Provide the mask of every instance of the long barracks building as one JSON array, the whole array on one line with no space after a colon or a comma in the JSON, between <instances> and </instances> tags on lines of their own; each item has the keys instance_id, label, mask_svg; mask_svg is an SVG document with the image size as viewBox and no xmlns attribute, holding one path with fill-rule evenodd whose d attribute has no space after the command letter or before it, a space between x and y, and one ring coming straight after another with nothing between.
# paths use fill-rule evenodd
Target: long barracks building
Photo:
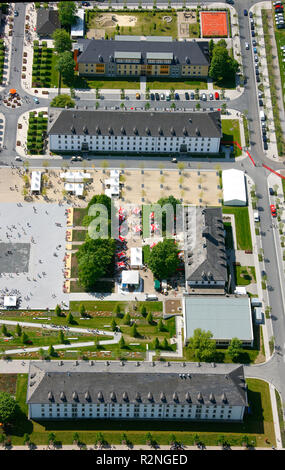
<instances>
[{"instance_id":1,"label":"long barracks building","mask_svg":"<svg viewBox=\"0 0 285 470\"><path fill-rule=\"evenodd\" d=\"M74 110L50 108L49 113L48 133L49 137L49 147L51 151L58 152L80 151L89 152L160 153L196 153L205 154L210 153L214 154L219 152L220 142L222 136L220 111L206 112L174 112L120 111L102 111Z\"/></svg>"},{"instance_id":2,"label":"long barracks building","mask_svg":"<svg viewBox=\"0 0 285 470\"><path fill-rule=\"evenodd\" d=\"M29 410L29 418L34 419L156 419L199 420L231 422L242 421L248 405L247 388L244 377L243 366L234 364L201 364L177 362L119 362L115 361L63 362L38 362L30 362L27 396L27 402Z\"/></svg>"},{"instance_id":3,"label":"long barracks building","mask_svg":"<svg viewBox=\"0 0 285 470\"><path fill-rule=\"evenodd\" d=\"M210 63L209 56L209 45L207 41L173 41L171 37L156 37L116 36L116 40L107 40L83 39L78 41L74 48L79 75L86 76L127 77L146 76L159 77L186 78L191 77L196 78L207 77Z\"/></svg>"}]
</instances>

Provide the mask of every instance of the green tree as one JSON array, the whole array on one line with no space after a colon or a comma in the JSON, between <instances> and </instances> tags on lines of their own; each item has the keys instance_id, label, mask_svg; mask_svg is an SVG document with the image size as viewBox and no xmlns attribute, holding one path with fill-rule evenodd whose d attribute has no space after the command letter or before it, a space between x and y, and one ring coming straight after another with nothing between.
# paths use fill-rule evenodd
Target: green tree
<instances>
[{"instance_id":1,"label":"green tree","mask_svg":"<svg viewBox=\"0 0 285 470\"><path fill-rule=\"evenodd\" d=\"M76 21L76 16L77 8L75 2L69 1L62 1L58 3L58 11L60 24L65 27L69 27L75 23Z\"/></svg>"},{"instance_id":2,"label":"green tree","mask_svg":"<svg viewBox=\"0 0 285 470\"><path fill-rule=\"evenodd\" d=\"M117 324L114 318L113 318L111 322L111 330L114 331L117 329Z\"/></svg>"},{"instance_id":3,"label":"green tree","mask_svg":"<svg viewBox=\"0 0 285 470\"><path fill-rule=\"evenodd\" d=\"M69 312L66 319L68 324L74 324L74 318L71 312Z\"/></svg>"},{"instance_id":4,"label":"green tree","mask_svg":"<svg viewBox=\"0 0 285 470\"><path fill-rule=\"evenodd\" d=\"M166 336L163 340L161 345L162 349L167 350L169 349L169 344L167 339Z\"/></svg>"},{"instance_id":5,"label":"green tree","mask_svg":"<svg viewBox=\"0 0 285 470\"><path fill-rule=\"evenodd\" d=\"M161 318L160 318L157 325L157 331L160 332L164 331L165 328L163 322Z\"/></svg>"},{"instance_id":6,"label":"green tree","mask_svg":"<svg viewBox=\"0 0 285 470\"><path fill-rule=\"evenodd\" d=\"M84 318L85 317L87 316L86 311L85 305L84 304L80 304L79 308L79 312L80 316Z\"/></svg>"},{"instance_id":7,"label":"green tree","mask_svg":"<svg viewBox=\"0 0 285 470\"><path fill-rule=\"evenodd\" d=\"M61 305L56 305L55 310L55 312L54 310L56 316L59 317L61 316L62 310L60 306Z\"/></svg>"},{"instance_id":8,"label":"green tree","mask_svg":"<svg viewBox=\"0 0 285 470\"><path fill-rule=\"evenodd\" d=\"M65 338L64 334L62 330L59 331L58 339L59 337L59 342L60 344L64 344L65 340Z\"/></svg>"},{"instance_id":9,"label":"green tree","mask_svg":"<svg viewBox=\"0 0 285 470\"><path fill-rule=\"evenodd\" d=\"M140 311L141 315L145 318L147 315L147 310L145 305L143 304L140 309Z\"/></svg>"},{"instance_id":10,"label":"green tree","mask_svg":"<svg viewBox=\"0 0 285 470\"><path fill-rule=\"evenodd\" d=\"M50 103L51 108L52 107L65 108L65 107L70 108L74 108L75 104L75 102L69 95L65 94L61 94L55 97L54 97Z\"/></svg>"},{"instance_id":11,"label":"green tree","mask_svg":"<svg viewBox=\"0 0 285 470\"><path fill-rule=\"evenodd\" d=\"M233 361L237 361L239 358L242 351L242 342L236 337L234 338L232 338L227 350L228 354L232 360Z\"/></svg>"},{"instance_id":12,"label":"green tree","mask_svg":"<svg viewBox=\"0 0 285 470\"><path fill-rule=\"evenodd\" d=\"M125 338L124 340L123 334L120 339L118 345L119 343L119 348L121 349L125 349L126 347Z\"/></svg>"},{"instance_id":13,"label":"green tree","mask_svg":"<svg viewBox=\"0 0 285 470\"><path fill-rule=\"evenodd\" d=\"M213 54L209 71L209 75L216 83L221 84L229 80L234 80L236 74L239 66L238 62L234 58L230 57L227 49L223 46L215 45L213 50Z\"/></svg>"},{"instance_id":14,"label":"green tree","mask_svg":"<svg viewBox=\"0 0 285 470\"><path fill-rule=\"evenodd\" d=\"M189 339L188 348L194 352L195 358L196 360L201 361L209 362L214 358L216 351L216 343L212 340L213 334L209 331L205 331L199 328L194 330L194 335Z\"/></svg>"},{"instance_id":15,"label":"green tree","mask_svg":"<svg viewBox=\"0 0 285 470\"><path fill-rule=\"evenodd\" d=\"M66 30L62 29L56 29L52 35L52 39L54 40L54 47L55 51L59 54L66 51L71 51L72 45L72 41L70 37L70 35Z\"/></svg>"},{"instance_id":16,"label":"green tree","mask_svg":"<svg viewBox=\"0 0 285 470\"><path fill-rule=\"evenodd\" d=\"M78 433L76 431L73 435L73 436L72 440L75 445L78 445L80 442L80 438Z\"/></svg>"},{"instance_id":17,"label":"green tree","mask_svg":"<svg viewBox=\"0 0 285 470\"><path fill-rule=\"evenodd\" d=\"M178 250L176 245L173 239L165 239L154 246L151 251L149 257L148 265L152 272L155 278L162 280L163 279L167 279L173 275L176 271L179 265Z\"/></svg>"},{"instance_id":18,"label":"green tree","mask_svg":"<svg viewBox=\"0 0 285 470\"><path fill-rule=\"evenodd\" d=\"M56 62L55 65L56 70L58 70L63 79L65 83L69 86L73 84L74 78L74 70L75 64L72 53L70 51L66 51L60 54L59 54Z\"/></svg>"},{"instance_id":19,"label":"green tree","mask_svg":"<svg viewBox=\"0 0 285 470\"><path fill-rule=\"evenodd\" d=\"M27 334L24 332L22 332L21 339L22 344L24 344L24 345L28 343L29 342L29 338Z\"/></svg>"},{"instance_id":20,"label":"green tree","mask_svg":"<svg viewBox=\"0 0 285 470\"><path fill-rule=\"evenodd\" d=\"M15 399L7 392L0 392L0 421L5 425L9 423L13 422L16 416L17 407Z\"/></svg>"},{"instance_id":21,"label":"green tree","mask_svg":"<svg viewBox=\"0 0 285 470\"><path fill-rule=\"evenodd\" d=\"M3 336L6 336L6 338L9 334L7 328L5 324L3 324L2 327L2 332Z\"/></svg>"},{"instance_id":22,"label":"green tree","mask_svg":"<svg viewBox=\"0 0 285 470\"><path fill-rule=\"evenodd\" d=\"M138 337L139 335L137 328L135 323L131 326L130 331L130 336L134 337Z\"/></svg>"},{"instance_id":23,"label":"green tree","mask_svg":"<svg viewBox=\"0 0 285 470\"><path fill-rule=\"evenodd\" d=\"M124 317L124 324L129 325L130 325L131 321L131 317L129 313L127 312Z\"/></svg>"},{"instance_id":24,"label":"green tree","mask_svg":"<svg viewBox=\"0 0 285 470\"><path fill-rule=\"evenodd\" d=\"M48 434L48 440L47 438L48 445L54 445L55 441L56 441L56 437L54 433L52 432Z\"/></svg>"},{"instance_id":25,"label":"green tree","mask_svg":"<svg viewBox=\"0 0 285 470\"><path fill-rule=\"evenodd\" d=\"M158 338L156 336L153 342L153 349L155 350L160 349L160 343Z\"/></svg>"},{"instance_id":26,"label":"green tree","mask_svg":"<svg viewBox=\"0 0 285 470\"><path fill-rule=\"evenodd\" d=\"M121 308L119 304L118 304L115 306L114 313L116 316L117 317L119 318L121 315Z\"/></svg>"},{"instance_id":27,"label":"green tree","mask_svg":"<svg viewBox=\"0 0 285 470\"><path fill-rule=\"evenodd\" d=\"M54 345L50 345L48 351L48 355L52 357L56 356L57 354L55 351L54 347L52 346Z\"/></svg>"},{"instance_id":28,"label":"green tree","mask_svg":"<svg viewBox=\"0 0 285 470\"><path fill-rule=\"evenodd\" d=\"M151 326L153 323L153 316L151 312L149 312L146 318L146 320Z\"/></svg>"},{"instance_id":29,"label":"green tree","mask_svg":"<svg viewBox=\"0 0 285 470\"><path fill-rule=\"evenodd\" d=\"M22 329L20 325L18 324L20 323L17 323L16 328L16 333L18 337L20 337L22 333Z\"/></svg>"}]
</instances>

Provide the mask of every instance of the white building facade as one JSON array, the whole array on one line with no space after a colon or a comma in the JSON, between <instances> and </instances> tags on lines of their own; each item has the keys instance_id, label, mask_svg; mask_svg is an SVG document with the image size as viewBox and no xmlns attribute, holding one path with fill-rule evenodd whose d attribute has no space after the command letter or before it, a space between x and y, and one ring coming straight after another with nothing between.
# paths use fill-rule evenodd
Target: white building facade
<instances>
[{"instance_id":1,"label":"white building facade","mask_svg":"<svg viewBox=\"0 0 285 470\"><path fill-rule=\"evenodd\" d=\"M129 112L112 111L82 111L62 110L58 112L51 110L49 120L49 149L54 152L89 152L121 152L126 153L130 152L141 153L209 153L214 154L219 152L221 136L220 112L204 113L175 113L175 117L172 113Z\"/></svg>"}]
</instances>

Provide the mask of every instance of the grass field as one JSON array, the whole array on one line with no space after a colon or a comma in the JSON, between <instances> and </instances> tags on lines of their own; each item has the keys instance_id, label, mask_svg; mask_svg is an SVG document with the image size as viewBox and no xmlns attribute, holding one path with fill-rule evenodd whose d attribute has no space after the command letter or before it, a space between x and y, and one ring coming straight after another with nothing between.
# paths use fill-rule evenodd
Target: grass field
<instances>
[{"instance_id":1,"label":"grass field","mask_svg":"<svg viewBox=\"0 0 285 470\"><path fill-rule=\"evenodd\" d=\"M192 80L187 79L183 80L176 80L166 79L161 78L161 79L147 77L147 86L151 89L166 89L170 90L172 87L176 90L181 90L188 89L195 90L196 88L203 89L207 89L207 80L196 80L192 79Z\"/></svg>"},{"instance_id":2,"label":"grass field","mask_svg":"<svg viewBox=\"0 0 285 470\"><path fill-rule=\"evenodd\" d=\"M256 282L256 278L255 267L253 266L237 266L236 264L235 269L235 273L236 285L240 286L244 286Z\"/></svg>"},{"instance_id":3,"label":"grass field","mask_svg":"<svg viewBox=\"0 0 285 470\"><path fill-rule=\"evenodd\" d=\"M42 422L28 421L27 416L28 409L26 403L27 375L19 374L17 380L17 391L16 396L21 412L9 435L14 445L23 445L23 437L25 433L29 433L31 440L37 444L47 444L48 433L54 432L57 440L63 445L72 444L74 431L78 431L81 441L89 445L94 444L96 433L102 432L106 441L113 444L120 444L122 433L126 432L129 440L135 445L145 445L147 432L151 432L158 444L163 445L169 444L170 434L175 433L176 439L187 445L194 445L194 435L198 434L201 441L207 446L216 445L221 433L232 446L240 446L244 435L248 436L250 443L257 447L269 447L276 446L270 397L268 383L255 379L247 379L249 405L250 403L251 414L246 415L243 423L213 423L180 421L135 420L125 421L99 420L55 421Z\"/></svg>"},{"instance_id":4,"label":"grass field","mask_svg":"<svg viewBox=\"0 0 285 470\"><path fill-rule=\"evenodd\" d=\"M176 12L161 12L157 11L131 12L132 13L124 12L113 13L119 18L129 16L137 19L135 22L131 22L129 26L118 26L114 24L113 26L102 26L97 21L104 12L89 11L88 15L86 31L93 29L101 28L104 29L109 38L113 37L117 34L128 35L172 36L175 40L177 37L177 16ZM171 22L167 23L164 18L166 16L172 18ZM104 13L107 15L111 17L110 13Z\"/></svg>"},{"instance_id":5,"label":"grass field","mask_svg":"<svg viewBox=\"0 0 285 470\"><path fill-rule=\"evenodd\" d=\"M235 217L236 234L237 242L237 249L242 250L252 250L252 244L250 227L249 220L248 208L246 207L226 206L222 206L223 214L233 214Z\"/></svg>"},{"instance_id":6,"label":"grass field","mask_svg":"<svg viewBox=\"0 0 285 470\"><path fill-rule=\"evenodd\" d=\"M241 145L240 130L239 120L235 119L222 119L222 130L223 134L222 138L222 142L228 143L237 142ZM234 147L234 156L236 157L240 156L242 152L241 151L235 144Z\"/></svg>"}]
</instances>

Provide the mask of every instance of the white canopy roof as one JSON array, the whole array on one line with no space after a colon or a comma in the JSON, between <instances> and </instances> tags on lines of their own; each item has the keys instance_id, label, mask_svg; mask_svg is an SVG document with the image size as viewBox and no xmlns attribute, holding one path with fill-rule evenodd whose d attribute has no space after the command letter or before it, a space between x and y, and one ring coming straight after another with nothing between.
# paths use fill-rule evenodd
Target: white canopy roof
<instances>
[{"instance_id":1,"label":"white canopy roof","mask_svg":"<svg viewBox=\"0 0 285 470\"><path fill-rule=\"evenodd\" d=\"M75 183L76 182L82 182L87 179L90 179L91 177L90 173L78 172L64 172L60 174L61 179L63 179L67 182Z\"/></svg>"},{"instance_id":2,"label":"white canopy roof","mask_svg":"<svg viewBox=\"0 0 285 470\"><path fill-rule=\"evenodd\" d=\"M32 171L31 178L31 191L40 191L41 189L41 176L42 172L40 171Z\"/></svg>"},{"instance_id":3,"label":"white canopy roof","mask_svg":"<svg viewBox=\"0 0 285 470\"><path fill-rule=\"evenodd\" d=\"M7 307L12 307L16 306L17 302L17 296L4 296L4 306Z\"/></svg>"},{"instance_id":4,"label":"white canopy roof","mask_svg":"<svg viewBox=\"0 0 285 470\"><path fill-rule=\"evenodd\" d=\"M121 176L120 175L120 170L116 169L112 169L111 171L110 169L110 177L112 178Z\"/></svg>"},{"instance_id":5,"label":"white canopy roof","mask_svg":"<svg viewBox=\"0 0 285 470\"><path fill-rule=\"evenodd\" d=\"M139 284L139 271L131 270L125 270L123 271L122 272L122 284L137 285Z\"/></svg>"},{"instance_id":6,"label":"white canopy roof","mask_svg":"<svg viewBox=\"0 0 285 470\"><path fill-rule=\"evenodd\" d=\"M64 186L66 191L71 192L72 192L77 196L81 196L83 195L84 185L81 183L65 183Z\"/></svg>"},{"instance_id":7,"label":"white canopy roof","mask_svg":"<svg viewBox=\"0 0 285 470\"><path fill-rule=\"evenodd\" d=\"M223 198L224 204L225 205L239 206L243 206L247 205L247 196L244 172L239 170L232 169L222 171Z\"/></svg>"},{"instance_id":8,"label":"white canopy roof","mask_svg":"<svg viewBox=\"0 0 285 470\"><path fill-rule=\"evenodd\" d=\"M131 250L131 266L142 266L142 247L132 247Z\"/></svg>"}]
</instances>

